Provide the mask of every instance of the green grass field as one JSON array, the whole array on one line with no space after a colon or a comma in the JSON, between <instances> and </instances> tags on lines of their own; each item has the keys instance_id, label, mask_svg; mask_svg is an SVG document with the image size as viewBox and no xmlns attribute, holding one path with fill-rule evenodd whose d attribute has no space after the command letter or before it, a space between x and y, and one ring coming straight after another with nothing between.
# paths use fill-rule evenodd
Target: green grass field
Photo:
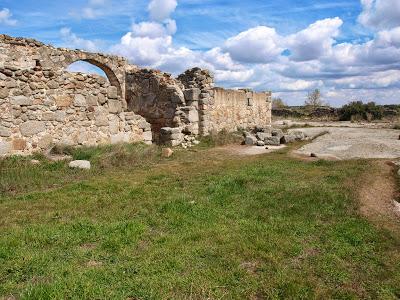
<instances>
[{"instance_id":1,"label":"green grass field","mask_svg":"<svg viewBox=\"0 0 400 300\"><path fill-rule=\"evenodd\" d=\"M398 299L400 295L400 236L371 223L359 214L355 194L358 178L372 172L368 161L324 162L306 162L290 158L285 151L263 156L239 157L208 147L178 152L170 159L160 159L158 148L137 146L71 151L76 158L89 158L94 165L91 171L69 170L65 163L50 163L39 157L43 162L36 166L29 165L29 159L11 158L0 162L0 299L257 299Z\"/></svg>"}]
</instances>

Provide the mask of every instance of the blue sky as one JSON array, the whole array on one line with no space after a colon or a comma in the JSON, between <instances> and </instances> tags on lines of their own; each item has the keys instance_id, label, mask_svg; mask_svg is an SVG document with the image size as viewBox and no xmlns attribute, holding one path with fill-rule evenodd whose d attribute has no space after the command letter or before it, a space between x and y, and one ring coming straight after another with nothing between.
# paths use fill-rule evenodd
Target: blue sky
<instances>
[{"instance_id":1,"label":"blue sky","mask_svg":"<svg viewBox=\"0 0 400 300\"><path fill-rule=\"evenodd\" d=\"M257 90L271 90L290 104L301 104L309 90L321 88L325 100L334 105L340 105L352 100L375 101L381 103L400 103L400 0L282 0L278 1L260 0L245 1L241 0L82 0L58 1L0 0L0 32L14 36L31 37L53 45L119 54L127 57L132 63L157 68L176 74L196 65L211 69L219 85L233 88L249 86Z\"/></svg>"}]
</instances>

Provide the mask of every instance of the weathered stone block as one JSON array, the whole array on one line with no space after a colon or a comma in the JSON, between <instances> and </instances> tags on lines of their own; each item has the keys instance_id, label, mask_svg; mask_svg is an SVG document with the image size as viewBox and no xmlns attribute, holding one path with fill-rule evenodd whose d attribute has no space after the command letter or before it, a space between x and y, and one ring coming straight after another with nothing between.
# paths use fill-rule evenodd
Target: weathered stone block
<instances>
[{"instance_id":1,"label":"weathered stone block","mask_svg":"<svg viewBox=\"0 0 400 300\"><path fill-rule=\"evenodd\" d=\"M87 105L92 106L97 106L98 104L98 97L93 95L89 95L86 99L87 101Z\"/></svg>"},{"instance_id":2,"label":"weathered stone block","mask_svg":"<svg viewBox=\"0 0 400 300\"><path fill-rule=\"evenodd\" d=\"M199 120L199 115L197 110L190 110L188 114L188 121L191 123L198 122Z\"/></svg>"},{"instance_id":3,"label":"weathered stone block","mask_svg":"<svg viewBox=\"0 0 400 300\"><path fill-rule=\"evenodd\" d=\"M87 106L86 98L82 95L81 94L77 94L76 96L75 94L74 101L74 106L78 107L82 107Z\"/></svg>"},{"instance_id":4,"label":"weathered stone block","mask_svg":"<svg viewBox=\"0 0 400 300\"><path fill-rule=\"evenodd\" d=\"M144 131L142 136L144 141L152 141L153 138L152 133L151 131Z\"/></svg>"},{"instance_id":5,"label":"weathered stone block","mask_svg":"<svg viewBox=\"0 0 400 300\"><path fill-rule=\"evenodd\" d=\"M284 144L286 144L294 142L296 140L294 136L292 135L285 135L281 138L281 142Z\"/></svg>"},{"instance_id":6,"label":"weathered stone block","mask_svg":"<svg viewBox=\"0 0 400 300\"><path fill-rule=\"evenodd\" d=\"M62 111L56 111L55 114L55 120L59 122L64 122L66 118L66 112Z\"/></svg>"},{"instance_id":7,"label":"weathered stone block","mask_svg":"<svg viewBox=\"0 0 400 300\"><path fill-rule=\"evenodd\" d=\"M115 134L111 136L111 144L128 143L130 141L129 134L124 133L120 132L120 133Z\"/></svg>"},{"instance_id":8,"label":"weathered stone block","mask_svg":"<svg viewBox=\"0 0 400 300\"><path fill-rule=\"evenodd\" d=\"M193 89L188 89L184 90L184 92L185 100L190 101L198 101L200 98L201 90L198 88L191 88Z\"/></svg>"},{"instance_id":9,"label":"weathered stone block","mask_svg":"<svg viewBox=\"0 0 400 300\"><path fill-rule=\"evenodd\" d=\"M10 137L12 133L10 129L6 127L2 126L0 126L0 136L3 137Z\"/></svg>"},{"instance_id":10,"label":"weathered stone block","mask_svg":"<svg viewBox=\"0 0 400 300\"><path fill-rule=\"evenodd\" d=\"M245 144L248 145L256 145L257 141L257 138L254 136L247 136L245 139Z\"/></svg>"},{"instance_id":11,"label":"weathered stone block","mask_svg":"<svg viewBox=\"0 0 400 300\"><path fill-rule=\"evenodd\" d=\"M47 150L48 149L50 149L53 144L53 140L52 136L48 135L46 135L39 140L38 145L39 148Z\"/></svg>"},{"instance_id":12,"label":"weathered stone block","mask_svg":"<svg viewBox=\"0 0 400 300\"><path fill-rule=\"evenodd\" d=\"M0 99L4 99L4 98L8 97L9 93L9 89L5 87L6 88L1 88L0 91Z\"/></svg>"},{"instance_id":13,"label":"weathered stone block","mask_svg":"<svg viewBox=\"0 0 400 300\"><path fill-rule=\"evenodd\" d=\"M274 137L278 137L279 139L283 137L284 134L282 130L280 129L273 129L271 132L272 136Z\"/></svg>"},{"instance_id":14,"label":"weathered stone block","mask_svg":"<svg viewBox=\"0 0 400 300\"><path fill-rule=\"evenodd\" d=\"M43 122L39 121L28 121L20 125L20 131L23 136L32 136L46 130L45 125Z\"/></svg>"},{"instance_id":15,"label":"weathered stone block","mask_svg":"<svg viewBox=\"0 0 400 300\"><path fill-rule=\"evenodd\" d=\"M54 112L44 112L42 115L42 121L53 121L55 120L55 116L56 116Z\"/></svg>"},{"instance_id":16,"label":"weathered stone block","mask_svg":"<svg viewBox=\"0 0 400 300\"><path fill-rule=\"evenodd\" d=\"M62 95L60 96L56 96L55 99L56 106L61 107L69 107L72 103L72 98L68 95Z\"/></svg>"},{"instance_id":17,"label":"weathered stone block","mask_svg":"<svg viewBox=\"0 0 400 300\"><path fill-rule=\"evenodd\" d=\"M9 154L12 150L12 143L10 142L4 141L0 141L0 155L4 155Z\"/></svg>"},{"instance_id":18,"label":"weathered stone block","mask_svg":"<svg viewBox=\"0 0 400 300\"><path fill-rule=\"evenodd\" d=\"M118 97L118 91L116 87L114 86L110 86L109 88L108 86L107 92L108 98L113 99L117 99Z\"/></svg>"},{"instance_id":19,"label":"weathered stone block","mask_svg":"<svg viewBox=\"0 0 400 300\"><path fill-rule=\"evenodd\" d=\"M107 101L107 99L103 94L99 94L98 97L98 102L102 105L106 103Z\"/></svg>"},{"instance_id":20,"label":"weathered stone block","mask_svg":"<svg viewBox=\"0 0 400 300\"><path fill-rule=\"evenodd\" d=\"M17 138L12 141L12 146L13 150L21 151L26 149L27 145L26 141L23 139L21 139Z\"/></svg>"},{"instance_id":21,"label":"weathered stone block","mask_svg":"<svg viewBox=\"0 0 400 300\"><path fill-rule=\"evenodd\" d=\"M69 163L69 167L72 168L86 169L90 169L91 168L91 164L90 161L82 160L75 160L77 161L72 161Z\"/></svg>"},{"instance_id":22,"label":"weathered stone block","mask_svg":"<svg viewBox=\"0 0 400 300\"><path fill-rule=\"evenodd\" d=\"M118 113L122 112L122 102L118 100L110 100L108 101L109 111L111 113Z\"/></svg>"},{"instance_id":23,"label":"weathered stone block","mask_svg":"<svg viewBox=\"0 0 400 300\"><path fill-rule=\"evenodd\" d=\"M109 124L109 129L111 134L117 134L119 131L119 122L117 121L110 121Z\"/></svg>"},{"instance_id":24,"label":"weathered stone block","mask_svg":"<svg viewBox=\"0 0 400 300\"><path fill-rule=\"evenodd\" d=\"M173 150L170 148L163 148L162 151L162 157L167 158L171 157L173 154Z\"/></svg>"},{"instance_id":25,"label":"weathered stone block","mask_svg":"<svg viewBox=\"0 0 400 300\"><path fill-rule=\"evenodd\" d=\"M21 96L23 95L19 96L12 97L10 103L14 105L27 106L31 105L33 104L33 100L25 96Z\"/></svg>"},{"instance_id":26,"label":"weathered stone block","mask_svg":"<svg viewBox=\"0 0 400 300\"><path fill-rule=\"evenodd\" d=\"M265 145L264 141L260 140L257 141L257 146L265 146Z\"/></svg>"},{"instance_id":27,"label":"weathered stone block","mask_svg":"<svg viewBox=\"0 0 400 300\"><path fill-rule=\"evenodd\" d=\"M263 140L267 137L271 137L271 134L263 132L257 132L256 136L258 140L265 141Z\"/></svg>"},{"instance_id":28,"label":"weathered stone block","mask_svg":"<svg viewBox=\"0 0 400 300\"><path fill-rule=\"evenodd\" d=\"M271 136L273 137L266 137L264 140L265 145L278 146L280 145L280 137L276 136Z\"/></svg>"},{"instance_id":29,"label":"weathered stone block","mask_svg":"<svg viewBox=\"0 0 400 300\"><path fill-rule=\"evenodd\" d=\"M106 115L98 115L97 117L96 115L95 121L95 125L98 126L108 126L109 124L109 123L108 119Z\"/></svg>"},{"instance_id":30,"label":"weathered stone block","mask_svg":"<svg viewBox=\"0 0 400 300\"><path fill-rule=\"evenodd\" d=\"M47 86L51 89L57 89L59 88L59 84L55 81L54 80L50 80L47 84Z\"/></svg>"}]
</instances>

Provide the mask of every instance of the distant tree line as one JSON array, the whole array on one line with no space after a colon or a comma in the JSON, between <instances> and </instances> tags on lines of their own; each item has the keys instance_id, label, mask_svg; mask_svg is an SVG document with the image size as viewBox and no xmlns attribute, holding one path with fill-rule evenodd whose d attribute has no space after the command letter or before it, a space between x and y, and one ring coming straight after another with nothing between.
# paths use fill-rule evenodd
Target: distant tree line
<instances>
[{"instance_id":1,"label":"distant tree line","mask_svg":"<svg viewBox=\"0 0 400 300\"><path fill-rule=\"evenodd\" d=\"M361 101L353 101L343 106L339 111L339 116L341 121L348 121L365 120L369 121L382 119L384 115L384 111L383 106L377 105L373 102L366 103L366 104Z\"/></svg>"},{"instance_id":2,"label":"distant tree line","mask_svg":"<svg viewBox=\"0 0 400 300\"><path fill-rule=\"evenodd\" d=\"M353 121L364 120L368 121L379 120L385 116L385 112L391 111L394 115L400 115L400 105L378 105L374 102L364 103L361 101L353 101L336 110L337 115L341 121ZM308 93L304 105L305 109L313 111L321 107L326 107L330 105L327 102L323 101L321 92L318 88L313 91ZM282 109L289 108L285 101L281 98L274 98L272 101L272 105L273 109Z\"/></svg>"}]
</instances>

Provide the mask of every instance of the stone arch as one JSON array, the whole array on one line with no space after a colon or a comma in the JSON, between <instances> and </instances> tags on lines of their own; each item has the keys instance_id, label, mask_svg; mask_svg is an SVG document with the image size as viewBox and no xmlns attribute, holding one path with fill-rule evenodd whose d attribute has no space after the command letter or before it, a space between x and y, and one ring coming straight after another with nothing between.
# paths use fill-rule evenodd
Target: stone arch
<instances>
[{"instance_id":1,"label":"stone arch","mask_svg":"<svg viewBox=\"0 0 400 300\"><path fill-rule=\"evenodd\" d=\"M81 61L86 62L95 66L101 69L106 75L111 85L117 88L118 94L122 99L123 96L121 84L116 75L111 68L104 64L94 59L89 58L85 58L81 59L79 58L75 60L72 60L74 61L68 63L67 68L70 64Z\"/></svg>"},{"instance_id":2,"label":"stone arch","mask_svg":"<svg viewBox=\"0 0 400 300\"><path fill-rule=\"evenodd\" d=\"M74 50L62 48L43 47L39 47L37 54L37 59L42 67L46 69L60 70L64 70L73 63L83 61L93 65L101 69L106 75L111 85L116 87L119 96L123 104L124 109L126 109L126 70L137 68L134 66L129 64L125 58L113 55L107 55L99 53L94 53L78 50Z\"/></svg>"}]
</instances>

